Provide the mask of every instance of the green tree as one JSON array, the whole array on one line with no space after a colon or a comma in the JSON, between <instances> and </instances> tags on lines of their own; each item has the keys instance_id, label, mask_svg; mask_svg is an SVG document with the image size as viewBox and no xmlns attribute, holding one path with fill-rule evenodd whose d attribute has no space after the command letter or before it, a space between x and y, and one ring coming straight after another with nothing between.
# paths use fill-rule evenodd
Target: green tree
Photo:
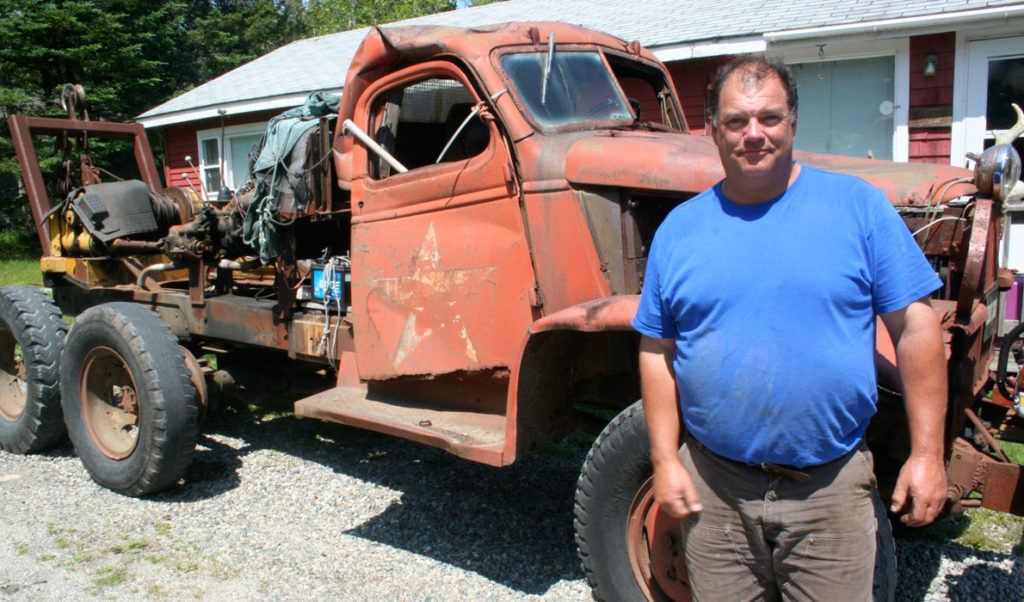
<instances>
[{"instance_id":1,"label":"green tree","mask_svg":"<svg viewBox=\"0 0 1024 602\"><path fill-rule=\"evenodd\" d=\"M366 26L386 23L456 9L456 0L310 0L307 9L307 15L313 35L323 35Z\"/></svg>"},{"instance_id":2,"label":"green tree","mask_svg":"<svg viewBox=\"0 0 1024 602\"><path fill-rule=\"evenodd\" d=\"M82 85L87 93L86 105L77 109L80 118L85 107L94 119L128 120L145 108L163 100L183 86L187 75L175 72L176 47L186 40L183 15L185 6L181 1L129 0L81 0L73 1L19 0L0 0L0 174L0 215L26 215L24 198L18 195L19 169L5 118L13 114L58 116L66 114L57 102L63 85L72 82ZM43 138L36 141L38 154L52 197L58 194L55 174L63 153ZM107 144L98 142L89 149L94 157L112 160L96 163L110 165L125 155L124 144Z\"/></svg>"},{"instance_id":3,"label":"green tree","mask_svg":"<svg viewBox=\"0 0 1024 602\"><path fill-rule=\"evenodd\" d=\"M0 227L4 227L12 214L26 216L25 199L19 196L18 181L20 174L6 120L12 114L60 116L65 114L57 102L64 83L81 84L87 92L86 107L92 119L124 121L200 83L306 34L302 0L251 0L235 2L211 0L0 0ZM117 172L135 161L126 145L92 140L89 149L95 163ZM41 138L35 144L52 199L59 196L56 174L63 152Z\"/></svg>"},{"instance_id":4,"label":"green tree","mask_svg":"<svg viewBox=\"0 0 1024 602\"><path fill-rule=\"evenodd\" d=\"M194 0L189 17L188 35L194 54L195 82L200 83L224 73L292 41L309 35L305 6L302 0Z\"/></svg>"}]
</instances>

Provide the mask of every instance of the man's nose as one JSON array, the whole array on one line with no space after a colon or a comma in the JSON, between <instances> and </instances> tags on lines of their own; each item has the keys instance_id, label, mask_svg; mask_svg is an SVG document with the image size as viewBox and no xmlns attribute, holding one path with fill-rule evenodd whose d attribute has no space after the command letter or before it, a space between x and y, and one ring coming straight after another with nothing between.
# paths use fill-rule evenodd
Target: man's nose
<instances>
[{"instance_id":1,"label":"man's nose","mask_svg":"<svg viewBox=\"0 0 1024 602\"><path fill-rule=\"evenodd\" d=\"M749 139L750 138L758 139L764 137L764 127L757 118L752 116L748 120L744 130L744 136Z\"/></svg>"}]
</instances>

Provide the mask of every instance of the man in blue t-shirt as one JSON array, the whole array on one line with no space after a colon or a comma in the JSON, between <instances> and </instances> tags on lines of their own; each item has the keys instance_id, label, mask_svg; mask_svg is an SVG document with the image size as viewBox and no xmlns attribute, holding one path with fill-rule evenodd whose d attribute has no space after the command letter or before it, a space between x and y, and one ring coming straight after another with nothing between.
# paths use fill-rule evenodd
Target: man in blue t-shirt
<instances>
[{"instance_id":1,"label":"man in blue t-shirt","mask_svg":"<svg viewBox=\"0 0 1024 602\"><path fill-rule=\"evenodd\" d=\"M650 250L640 306L632 325L641 333L640 363L643 403L650 437L656 499L667 513L681 518L692 591L696 599L869 599L875 555L875 486L871 457L862 438L877 403L874 358L876 314L881 316L895 344L911 434L911 453L898 478L891 511L905 511L901 521L914 526L930 523L942 509L946 495L943 436L946 391L945 362L940 325L927 296L942 285L884 194L864 181L795 164L791 155L797 120L797 94L794 75L781 63L743 56L719 71L711 95L711 124L726 176L718 185L676 207L660 226Z\"/></svg>"}]
</instances>

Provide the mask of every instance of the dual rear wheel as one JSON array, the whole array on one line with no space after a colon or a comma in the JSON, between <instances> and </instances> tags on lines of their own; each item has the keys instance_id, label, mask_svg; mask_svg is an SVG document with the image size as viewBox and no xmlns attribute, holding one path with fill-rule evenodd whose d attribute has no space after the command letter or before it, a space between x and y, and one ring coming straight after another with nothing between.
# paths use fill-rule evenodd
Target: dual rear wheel
<instances>
[{"instance_id":1,"label":"dual rear wheel","mask_svg":"<svg viewBox=\"0 0 1024 602\"><path fill-rule=\"evenodd\" d=\"M167 326L155 312L133 303L108 303L87 310L77 318L67 337L62 357L61 397L68 434L85 467L96 483L127 496L141 496L161 490L177 482L184 474L192 455L198 430L197 419L199 412L198 394L185 355Z\"/></svg>"},{"instance_id":2,"label":"dual rear wheel","mask_svg":"<svg viewBox=\"0 0 1024 602\"><path fill-rule=\"evenodd\" d=\"M128 496L143 496L167 488L183 476L196 443L203 380L196 363L156 313L135 303L106 303L83 312L69 330L53 300L39 289L28 287L4 287L0 289L0 448L17 454L46 450L68 436L90 475L98 484Z\"/></svg>"}]
</instances>

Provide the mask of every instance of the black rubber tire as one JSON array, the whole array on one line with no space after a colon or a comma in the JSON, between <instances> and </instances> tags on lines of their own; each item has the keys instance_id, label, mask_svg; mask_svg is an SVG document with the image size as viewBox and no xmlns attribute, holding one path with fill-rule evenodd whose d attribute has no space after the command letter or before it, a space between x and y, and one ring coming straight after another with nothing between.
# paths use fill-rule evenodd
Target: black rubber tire
<instances>
[{"instance_id":1,"label":"black rubber tire","mask_svg":"<svg viewBox=\"0 0 1024 602\"><path fill-rule=\"evenodd\" d=\"M575 538L582 569L595 599L602 602L631 602L645 599L644 593L636 582L628 557L627 524L631 505L637 493L653 473L649 449L649 440L641 402L635 402L613 419L600 434L586 457L577 486L574 509ZM876 516L878 520L875 577L873 592L875 601L886 602L894 599L896 580L895 546L891 528L884 507L876 495Z\"/></svg>"},{"instance_id":2,"label":"black rubber tire","mask_svg":"<svg viewBox=\"0 0 1024 602\"><path fill-rule=\"evenodd\" d=\"M627 523L631 505L636 494L654 471L650 460L649 439L640 402L636 402L618 415L603 429L586 457L577 485L574 508L575 539L581 566L595 600L602 602L633 602L646 599L631 570L627 540Z\"/></svg>"},{"instance_id":3,"label":"black rubber tire","mask_svg":"<svg viewBox=\"0 0 1024 602\"><path fill-rule=\"evenodd\" d=\"M26 286L0 287L0 397L0 449L21 454L41 451L54 446L65 437L59 390L60 356L67 329L61 313L51 298L38 288ZM15 345L20 347L23 378L18 376L20 372L15 354Z\"/></svg>"},{"instance_id":4,"label":"black rubber tire","mask_svg":"<svg viewBox=\"0 0 1024 602\"><path fill-rule=\"evenodd\" d=\"M171 331L155 312L136 304L119 302L100 305L83 312L71 328L66 341L62 357L61 394L68 433L81 460L92 477L98 484L121 494L135 497L157 492L174 484L182 477L191 459L197 435L198 400L184 355ZM102 440L90 430L90 424L103 426L92 406L105 403L115 408L114 392L105 401L97 402L103 395L90 396L97 391L90 383L104 372L94 364L108 368L133 389L135 422L130 428L132 444L120 454L112 454ZM94 363L96 357L103 358L107 363Z\"/></svg>"},{"instance_id":5,"label":"black rubber tire","mask_svg":"<svg viewBox=\"0 0 1024 602\"><path fill-rule=\"evenodd\" d=\"M877 523L876 536L876 554L873 589L873 602L894 602L897 580L897 565L895 543L892 526L885 505L876 491L874 497L874 506Z\"/></svg>"}]
</instances>

